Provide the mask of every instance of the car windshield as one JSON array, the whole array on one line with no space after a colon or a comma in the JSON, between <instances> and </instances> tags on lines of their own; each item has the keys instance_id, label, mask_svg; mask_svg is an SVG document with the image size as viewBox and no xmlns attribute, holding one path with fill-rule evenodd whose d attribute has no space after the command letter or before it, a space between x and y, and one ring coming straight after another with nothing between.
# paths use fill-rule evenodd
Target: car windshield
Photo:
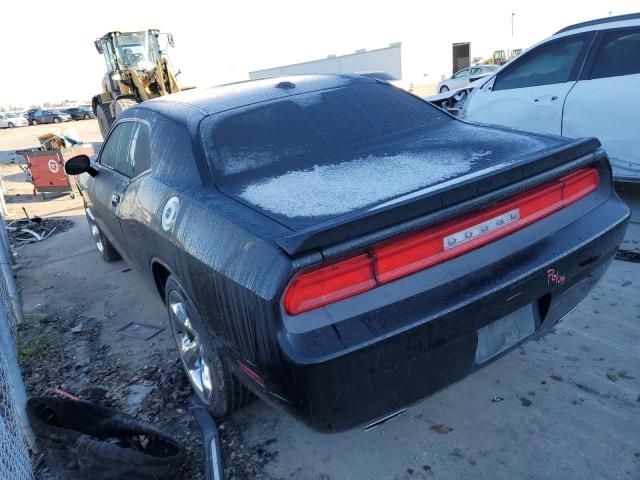
<instances>
[{"instance_id":1,"label":"car windshield","mask_svg":"<svg viewBox=\"0 0 640 480\"><path fill-rule=\"evenodd\" d=\"M299 168L312 167L333 162L338 155L359 154L385 143L396 142L401 138L418 135L419 129L433 129L453 120L440 110L412 95L387 85L368 84L356 86L290 96L285 98L240 109L208 118L202 128L203 142L208 159L217 175L232 175L260 169L285 170L292 167Z\"/></svg>"},{"instance_id":2,"label":"car windshield","mask_svg":"<svg viewBox=\"0 0 640 480\"><path fill-rule=\"evenodd\" d=\"M114 40L118 58L124 68L131 68L139 70L147 70L153 67L159 56L159 50L156 38L145 32L135 32L131 33L117 35Z\"/></svg>"}]
</instances>

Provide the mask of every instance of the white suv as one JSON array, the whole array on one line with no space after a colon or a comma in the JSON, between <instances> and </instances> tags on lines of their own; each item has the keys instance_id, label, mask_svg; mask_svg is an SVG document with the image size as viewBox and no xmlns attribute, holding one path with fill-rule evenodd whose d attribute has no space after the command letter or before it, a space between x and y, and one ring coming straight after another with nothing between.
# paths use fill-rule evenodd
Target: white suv
<instances>
[{"instance_id":1,"label":"white suv","mask_svg":"<svg viewBox=\"0 0 640 480\"><path fill-rule=\"evenodd\" d=\"M592 136L600 139L611 160L616 180L640 182L640 13L590 21L566 27L547 39L537 44L508 63L496 74L472 90L463 109L465 120L503 125L538 132L549 133L575 138Z\"/></svg>"}]
</instances>

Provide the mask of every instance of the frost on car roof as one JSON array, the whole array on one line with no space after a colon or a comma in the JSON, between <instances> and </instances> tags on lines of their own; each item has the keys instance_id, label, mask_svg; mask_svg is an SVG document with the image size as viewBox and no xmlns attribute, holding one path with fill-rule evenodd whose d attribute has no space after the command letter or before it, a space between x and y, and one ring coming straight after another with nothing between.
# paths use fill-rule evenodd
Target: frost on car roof
<instances>
[{"instance_id":1,"label":"frost on car roof","mask_svg":"<svg viewBox=\"0 0 640 480\"><path fill-rule=\"evenodd\" d=\"M335 164L323 165L315 165L312 169L294 171L247 186L239 195L244 199L268 211L291 218L327 216L347 213L399 195L432 185L452 177L468 172L477 159L491 155L491 151L475 152L463 149L440 149L426 153L404 152L386 156L369 156Z\"/></svg>"},{"instance_id":2,"label":"frost on car roof","mask_svg":"<svg viewBox=\"0 0 640 480\"><path fill-rule=\"evenodd\" d=\"M350 85L361 85L377 82L373 79L352 75L292 75L294 76L278 77L240 82L206 88L198 88L150 100L144 103L145 107L157 110L162 110L168 107L181 104L189 105L198 109L205 114L212 114L244 106L313 91L330 89ZM289 84L293 84L293 88L282 88L279 84Z\"/></svg>"},{"instance_id":3,"label":"frost on car roof","mask_svg":"<svg viewBox=\"0 0 640 480\"><path fill-rule=\"evenodd\" d=\"M530 160L541 152L569 142L560 138L467 124L459 121L414 96L385 84L370 84L344 87L292 96L229 111L203 119L201 130L203 147L217 187L224 193L261 212L296 232L347 213L378 208L380 204L399 198L409 198L427 189L432 190L460 178L472 178L521 160Z\"/></svg>"}]
</instances>

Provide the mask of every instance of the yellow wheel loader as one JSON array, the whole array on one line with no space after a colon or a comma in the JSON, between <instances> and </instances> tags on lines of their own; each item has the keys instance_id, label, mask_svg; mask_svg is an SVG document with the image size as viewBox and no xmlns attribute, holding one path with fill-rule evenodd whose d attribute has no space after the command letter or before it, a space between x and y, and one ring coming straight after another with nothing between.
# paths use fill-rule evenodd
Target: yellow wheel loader
<instances>
[{"instance_id":1,"label":"yellow wheel loader","mask_svg":"<svg viewBox=\"0 0 640 480\"><path fill-rule=\"evenodd\" d=\"M154 28L146 31L130 32L111 31L94 42L98 53L104 56L107 67L107 72L102 81L102 93L92 97L92 107L99 124L102 135L106 137L113 123L120 113L135 104L164 95L181 91L164 51L160 47L160 40L166 40L166 46L174 46L173 35L161 33Z\"/></svg>"}]
</instances>

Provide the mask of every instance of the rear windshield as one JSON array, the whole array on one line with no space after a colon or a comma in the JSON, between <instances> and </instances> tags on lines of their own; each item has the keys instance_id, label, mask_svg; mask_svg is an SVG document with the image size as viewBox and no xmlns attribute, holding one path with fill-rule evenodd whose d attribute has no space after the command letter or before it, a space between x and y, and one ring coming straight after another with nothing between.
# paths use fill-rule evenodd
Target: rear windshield
<instances>
[{"instance_id":1,"label":"rear windshield","mask_svg":"<svg viewBox=\"0 0 640 480\"><path fill-rule=\"evenodd\" d=\"M333 163L338 154L366 150L401 138L405 135L415 136L418 129L431 129L453 120L440 110L413 96L388 85L369 84L297 95L212 116L205 120L202 131L203 142L208 159L216 175L231 175L263 170L262 174L302 167Z\"/></svg>"}]
</instances>

